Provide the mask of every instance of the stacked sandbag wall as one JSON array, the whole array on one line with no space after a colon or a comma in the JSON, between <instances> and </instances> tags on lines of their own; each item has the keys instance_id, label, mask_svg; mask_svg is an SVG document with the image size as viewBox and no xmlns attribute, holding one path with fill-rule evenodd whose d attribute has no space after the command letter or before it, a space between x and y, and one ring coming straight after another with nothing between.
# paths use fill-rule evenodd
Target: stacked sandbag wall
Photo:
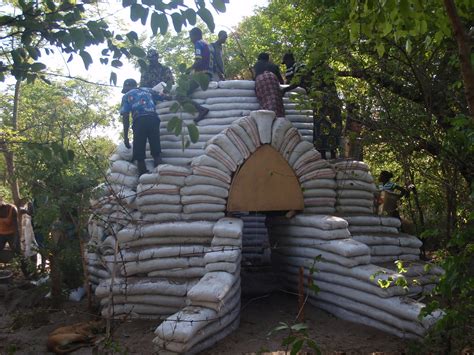
<instances>
[{"instance_id":1,"label":"stacked sandbag wall","mask_svg":"<svg viewBox=\"0 0 474 355\"><path fill-rule=\"evenodd\" d=\"M205 146L208 141L216 135L221 133L233 123L241 118L249 115L251 111L255 111L260 109L255 93L255 81L231 80L228 81L211 82L208 89L204 91L198 90L190 97L196 102L209 109L209 113L197 125L200 133L198 142L194 143L184 150L181 137L167 131L168 121L177 116L183 120L185 133L186 125L192 123L197 114L179 113L169 112L175 101L165 101L157 105L157 111L161 120L160 130L163 160L166 164L183 165L189 164L194 157L204 154ZM296 103L292 98L303 92L301 88L295 91L285 94L284 103L288 120L292 123L305 141L312 142L313 138L313 124L312 111L300 108L301 105Z\"/></svg>"},{"instance_id":2,"label":"stacked sandbag wall","mask_svg":"<svg viewBox=\"0 0 474 355\"><path fill-rule=\"evenodd\" d=\"M424 305L405 296L411 291L391 283L388 288L381 288L377 281L395 280L403 276L391 270L370 264L370 252L367 246L350 238L349 225L344 219L332 216L313 216L297 215L290 220L271 218L270 238L273 247L272 256L275 266L281 273L281 277L287 286L293 290L298 290L300 268L304 267L304 280L310 303L341 318L371 326L400 337L415 338L423 336L439 315L425 317L421 320L417 317ZM320 289L316 294L310 287L309 282L314 284Z\"/></svg>"},{"instance_id":3,"label":"stacked sandbag wall","mask_svg":"<svg viewBox=\"0 0 474 355\"><path fill-rule=\"evenodd\" d=\"M204 258L206 262L206 273L193 287L188 290L185 301L187 306L171 315L160 324L155 331L156 336L153 341L158 353L179 353L194 354L211 346L238 328L240 316L240 295L241 291L240 270L243 222L234 218L223 218L216 223L213 229L214 236Z\"/></svg>"},{"instance_id":4,"label":"stacked sandbag wall","mask_svg":"<svg viewBox=\"0 0 474 355\"><path fill-rule=\"evenodd\" d=\"M366 163L359 161L345 160L334 164L334 169L336 170L337 194L336 210L339 215L374 215L374 195L376 188L373 178Z\"/></svg>"},{"instance_id":5,"label":"stacked sandbag wall","mask_svg":"<svg viewBox=\"0 0 474 355\"><path fill-rule=\"evenodd\" d=\"M404 233L400 233L401 222L398 218L382 216L343 216L349 223L349 229L353 239L362 242L370 247L371 256L371 262L375 264L387 262L392 262L397 260L408 261L419 260L420 250L422 243L418 238Z\"/></svg>"}]
</instances>

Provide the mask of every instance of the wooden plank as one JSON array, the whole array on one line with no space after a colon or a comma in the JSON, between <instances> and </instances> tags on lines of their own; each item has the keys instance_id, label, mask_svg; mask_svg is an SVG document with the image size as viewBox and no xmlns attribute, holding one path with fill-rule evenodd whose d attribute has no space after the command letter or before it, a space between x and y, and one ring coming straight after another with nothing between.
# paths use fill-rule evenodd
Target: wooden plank
<instances>
[{"instance_id":1,"label":"wooden plank","mask_svg":"<svg viewBox=\"0 0 474 355\"><path fill-rule=\"evenodd\" d=\"M257 149L246 161L235 175L232 181L230 189L227 207L227 211L273 211L302 210L304 206L303 194L298 180L294 172L283 157L270 145L266 144Z\"/></svg>"}]
</instances>

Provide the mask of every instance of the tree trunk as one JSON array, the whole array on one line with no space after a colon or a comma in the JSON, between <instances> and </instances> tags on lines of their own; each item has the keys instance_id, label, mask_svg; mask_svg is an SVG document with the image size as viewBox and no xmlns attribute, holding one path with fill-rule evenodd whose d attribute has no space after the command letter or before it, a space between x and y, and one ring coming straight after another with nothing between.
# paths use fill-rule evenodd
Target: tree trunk
<instances>
[{"instance_id":1,"label":"tree trunk","mask_svg":"<svg viewBox=\"0 0 474 355\"><path fill-rule=\"evenodd\" d=\"M14 154L9 148L6 142L3 147L7 171L7 179L10 185L13 200L15 205L19 207L20 201L21 195L20 197L19 186L18 181L15 175L15 171ZM15 84L14 100L13 105L12 121L11 122L13 130L17 130L18 115L19 99L20 97L21 81L17 80Z\"/></svg>"},{"instance_id":2,"label":"tree trunk","mask_svg":"<svg viewBox=\"0 0 474 355\"><path fill-rule=\"evenodd\" d=\"M471 47L470 40L459 17L454 0L444 0L444 3L448 17L450 21L453 32L458 45L460 66L464 85L465 94L471 117L474 121L474 71L471 62Z\"/></svg>"}]
</instances>

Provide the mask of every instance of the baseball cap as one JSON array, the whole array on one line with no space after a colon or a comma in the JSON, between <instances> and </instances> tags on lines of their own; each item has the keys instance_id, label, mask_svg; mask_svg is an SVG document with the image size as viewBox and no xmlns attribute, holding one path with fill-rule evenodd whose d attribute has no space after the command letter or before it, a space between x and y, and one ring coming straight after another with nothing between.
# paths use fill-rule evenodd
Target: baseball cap
<instances>
[{"instance_id":1,"label":"baseball cap","mask_svg":"<svg viewBox=\"0 0 474 355\"><path fill-rule=\"evenodd\" d=\"M137 82L133 79L126 79L123 84L123 88L121 92L124 93L125 93L130 89L136 88L137 86Z\"/></svg>"}]
</instances>

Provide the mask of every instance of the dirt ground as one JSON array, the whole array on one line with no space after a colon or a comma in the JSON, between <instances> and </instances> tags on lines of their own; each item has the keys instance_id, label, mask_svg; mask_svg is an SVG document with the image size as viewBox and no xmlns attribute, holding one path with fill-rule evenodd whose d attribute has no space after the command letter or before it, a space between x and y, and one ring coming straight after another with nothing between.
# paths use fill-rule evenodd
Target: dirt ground
<instances>
[{"instance_id":1,"label":"dirt ground","mask_svg":"<svg viewBox=\"0 0 474 355\"><path fill-rule=\"evenodd\" d=\"M44 308L44 298L33 288L28 287L14 292L6 291L5 285L0 285L0 354L47 354L46 341L48 334L58 327L92 319L87 310L87 301L67 302L59 309ZM287 333L268 334L281 322L294 323L297 311L297 300L295 296L280 291L252 298L243 298L241 320L239 329L226 338L203 353L207 355L216 354L255 354L263 353L284 354L285 347L280 344ZM409 342L365 326L341 320L308 304L305 308L305 321L309 328L309 335L318 345L324 354L398 354L405 353L409 347ZM153 354L152 340L158 321L126 321L117 325L114 332L114 341L99 350L88 348L78 350L73 354ZM35 302L40 304L28 309L23 305Z\"/></svg>"}]
</instances>

